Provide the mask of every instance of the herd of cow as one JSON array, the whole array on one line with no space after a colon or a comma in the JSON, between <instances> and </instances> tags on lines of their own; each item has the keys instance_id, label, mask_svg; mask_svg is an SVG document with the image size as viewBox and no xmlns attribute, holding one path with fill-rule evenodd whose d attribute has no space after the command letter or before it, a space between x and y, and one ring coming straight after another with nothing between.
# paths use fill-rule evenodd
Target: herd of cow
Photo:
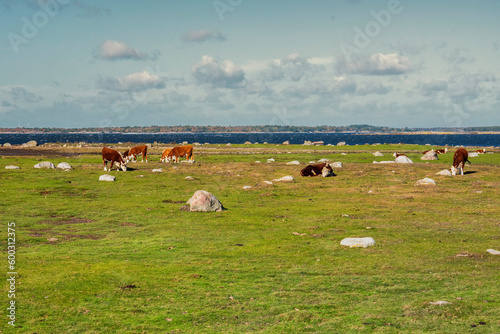
<instances>
[{"instance_id":1,"label":"herd of cow","mask_svg":"<svg viewBox=\"0 0 500 334\"><path fill-rule=\"evenodd\" d=\"M104 171L107 171L107 163L110 162L109 172L116 163L118 171L120 168L124 171L128 170L126 166L129 161L137 161L137 156L142 154L142 161L148 161L147 154L147 145L142 145L131 148L122 154L116 150L107 147L103 147L102 152L102 156L104 167ZM184 157L191 162L194 162L193 148L190 144L185 146L176 146L172 148L166 148L162 153L160 162L168 162L173 159L178 164L179 158ZM324 177L331 176L335 176L332 167L327 163L319 163L321 164L309 165L304 168L300 171L301 176L316 176L321 175ZM468 151L463 148L458 148L454 154L451 170L452 175L464 174L464 166L466 162L471 164L468 158ZM433 151L437 154L447 154L448 148ZM485 149L476 150L476 153L485 153ZM394 153L394 157L404 156L404 154ZM422 153L425 154L432 150L427 150Z\"/></svg>"},{"instance_id":2,"label":"herd of cow","mask_svg":"<svg viewBox=\"0 0 500 334\"><path fill-rule=\"evenodd\" d=\"M134 147L124 152L123 154L114 149L103 147L102 152L102 156L104 167L104 171L107 171L107 163L110 162L109 172L116 163L118 171L120 168L124 171L128 170L126 166L129 161L137 161L137 156L142 154L142 161L148 161L147 154L147 145L142 145L140 146ZM167 148L163 151L161 159L162 162L168 162L173 159L177 163L179 162L179 158L184 157L191 162L194 162L193 152L193 148L190 144L185 146L178 146L171 148Z\"/></svg>"}]
</instances>

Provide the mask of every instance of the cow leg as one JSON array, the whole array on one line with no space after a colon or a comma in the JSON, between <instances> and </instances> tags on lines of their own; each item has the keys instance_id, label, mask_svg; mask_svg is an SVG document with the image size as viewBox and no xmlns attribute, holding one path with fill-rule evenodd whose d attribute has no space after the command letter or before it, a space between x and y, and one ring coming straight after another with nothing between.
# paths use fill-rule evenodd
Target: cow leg
<instances>
[{"instance_id":1,"label":"cow leg","mask_svg":"<svg viewBox=\"0 0 500 334\"><path fill-rule=\"evenodd\" d=\"M107 171L106 164L107 166L107 162L103 159L104 169L104 171Z\"/></svg>"}]
</instances>

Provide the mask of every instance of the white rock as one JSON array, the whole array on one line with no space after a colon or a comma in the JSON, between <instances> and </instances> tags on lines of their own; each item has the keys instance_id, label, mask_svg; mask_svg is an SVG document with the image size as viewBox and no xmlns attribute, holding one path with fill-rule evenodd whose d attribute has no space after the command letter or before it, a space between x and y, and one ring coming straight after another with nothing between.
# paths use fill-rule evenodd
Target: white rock
<instances>
[{"instance_id":1,"label":"white rock","mask_svg":"<svg viewBox=\"0 0 500 334\"><path fill-rule=\"evenodd\" d=\"M61 169L68 170L73 169L71 165L69 163L65 162L62 162L57 165L58 170L59 169Z\"/></svg>"},{"instance_id":2,"label":"white rock","mask_svg":"<svg viewBox=\"0 0 500 334\"><path fill-rule=\"evenodd\" d=\"M313 161L310 161L307 163L311 164L315 164L317 162Z\"/></svg>"},{"instance_id":3,"label":"white rock","mask_svg":"<svg viewBox=\"0 0 500 334\"><path fill-rule=\"evenodd\" d=\"M11 147L13 146L9 143L4 143L3 147Z\"/></svg>"},{"instance_id":4,"label":"white rock","mask_svg":"<svg viewBox=\"0 0 500 334\"><path fill-rule=\"evenodd\" d=\"M492 249L488 249L487 252L493 255L500 255L500 251L499 251Z\"/></svg>"},{"instance_id":5,"label":"white rock","mask_svg":"<svg viewBox=\"0 0 500 334\"><path fill-rule=\"evenodd\" d=\"M264 181L262 182L269 185L273 185L273 182L269 181Z\"/></svg>"},{"instance_id":6,"label":"white rock","mask_svg":"<svg viewBox=\"0 0 500 334\"><path fill-rule=\"evenodd\" d=\"M371 237L366 237L362 238L346 238L342 240L340 244L344 246L347 246L351 248L358 247L366 248L367 247L374 246L375 244L375 240Z\"/></svg>"},{"instance_id":7,"label":"white rock","mask_svg":"<svg viewBox=\"0 0 500 334\"><path fill-rule=\"evenodd\" d=\"M250 186L243 186L243 189L246 190L253 188Z\"/></svg>"},{"instance_id":8,"label":"white rock","mask_svg":"<svg viewBox=\"0 0 500 334\"><path fill-rule=\"evenodd\" d=\"M300 162L296 160L293 161L285 163L287 164L285 165L300 165Z\"/></svg>"},{"instance_id":9,"label":"white rock","mask_svg":"<svg viewBox=\"0 0 500 334\"><path fill-rule=\"evenodd\" d=\"M39 163L35 165L34 164L34 168L39 168L37 169L43 168L54 169L55 167L53 163L49 161L44 161Z\"/></svg>"},{"instance_id":10,"label":"white rock","mask_svg":"<svg viewBox=\"0 0 500 334\"><path fill-rule=\"evenodd\" d=\"M444 170L439 171L441 172L436 173L436 175L452 176L452 174L450 170L446 169Z\"/></svg>"},{"instance_id":11,"label":"white rock","mask_svg":"<svg viewBox=\"0 0 500 334\"><path fill-rule=\"evenodd\" d=\"M321 158L323 159L318 160L318 163L326 163L330 161L330 160L326 158Z\"/></svg>"},{"instance_id":12,"label":"white rock","mask_svg":"<svg viewBox=\"0 0 500 334\"><path fill-rule=\"evenodd\" d=\"M371 153L375 156L380 156L378 157L384 156L381 152L377 151L378 152Z\"/></svg>"},{"instance_id":13,"label":"white rock","mask_svg":"<svg viewBox=\"0 0 500 334\"><path fill-rule=\"evenodd\" d=\"M99 176L99 181L115 181L115 177L111 175L107 174L106 174Z\"/></svg>"},{"instance_id":14,"label":"white rock","mask_svg":"<svg viewBox=\"0 0 500 334\"><path fill-rule=\"evenodd\" d=\"M406 156L398 156L395 160L396 163L413 163L411 159L410 159Z\"/></svg>"},{"instance_id":15,"label":"white rock","mask_svg":"<svg viewBox=\"0 0 500 334\"><path fill-rule=\"evenodd\" d=\"M291 143L288 141L286 141L281 144L285 145L289 145Z\"/></svg>"},{"instance_id":16,"label":"white rock","mask_svg":"<svg viewBox=\"0 0 500 334\"><path fill-rule=\"evenodd\" d=\"M255 163L261 163L261 161L255 161Z\"/></svg>"},{"instance_id":17,"label":"white rock","mask_svg":"<svg viewBox=\"0 0 500 334\"><path fill-rule=\"evenodd\" d=\"M160 169L153 169L152 172L155 173L162 173L163 172L162 168L158 168Z\"/></svg>"},{"instance_id":18,"label":"white rock","mask_svg":"<svg viewBox=\"0 0 500 334\"><path fill-rule=\"evenodd\" d=\"M190 176L186 176L185 179L188 180L194 180L194 178Z\"/></svg>"},{"instance_id":19,"label":"white rock","mask_svg":"<svg viewBox=\"0 0 500 334\"><path fill-rule=\"evenodd\" d=\"M270 163L275 162L275 159L271 158L269 159L267 159L267 163Z\"/></svg>"},{"instance_id":20,"label":"white rock","mask_svg":"<svg viewBox=\"0 0 500 334\"><path fill-rule=\"evenodd\" d=\"M335 162L328 164L333 168L342 168L343 166L342 162Z\"/></svg>"},{"instance_id":21,"label":"white rock","mask_svg":"<svg viewBox=\"0 0 500 334\"><path fill-rule=\"evenodd\" d=\"M347 153L342 152L341 155L347 155Z\"/></svg>"},{"instance_id":22,"label":"white rock","mask_svg":"<svg viewBox=\"0 0 500 334\"><path fill-rule=\"evenodd\" d=\"M289 175L291 176L285 176L279 179L275 179L272 181L277 182L293 182L294 180L293 176Z\"/></svg>"},{"instance_id":23,"label":"white rock","mask_svg":"<svg viewBox=\"0 0 500 334\"><path fill-rule=\"evenodd\" d=\"M395 161L383 161L377 162L379 161L373 161L373 163L395 163Z\"/></svg>"},{"instance_id":24,"label":"white rock","mask_svg":"<svg viewBox=\"0 0 500 334\"><path fill-rule=\"evenodd\" d=\"M20 169L20 167L12 165L9 165L4 168L6 169Z\"/></svg>"},{"instance_id":25,"label":"white rock","mask_svg":"<svg viewBox=\"0 0 500 334\"><path fill-rule=\"evenodd\" d=\"M338 141L337 146L345 146L346 144L346 142L339 142Z\"/></svg>"},{"instance_id":26,"label":"white rock","mask_svg":"<svg viewBox=\"0 0 500 334\"><path fill-rule=\"evenodd\" d=\"M36 141L32 140L33 141L28 141L28 142L21 145L21 147L36 147L38 145Z\"/></svg>"},{"instance_id":27,"label":"white rock","mask_svg":"<svg viewBox=\"0 0 500 334\"><path fill-rule=\"evenodd\" d=\"M420 159L423 160L439 160L438 156L436 152L431 150L424 154Z\"/></svg>"},{"instance_id":28,"label":"white rock","mask_svg":"<svg viewBox=\"0 0 500 334\"><path fill-rule=\"evenodd\" d=\"M227 143L227 144L225 145L229 147L233 145L231 143Z\"/></svg>"},{"instance_id":29,"label":"white rock","mask_svg":"<svg viewBox=\"0 0 500 334\"><path fill-rule=\"evenodd\" d=\"M429 302L429 304L434 305L442 305L451 304L450 302L444 301L438 301L434 302Z\"/></svg>"},{"instance_id":30,"label":"white rock","mask_svg":"<svg viewBox=\"0 0 500 334\"><path fill-rule=\"evenodd\" d=\"M435 186L436 184L434 180L429 178L426 178L419 180L414 184L417 186L424 185L422 186L433 185Z\"/></svg>"}]
</instances>

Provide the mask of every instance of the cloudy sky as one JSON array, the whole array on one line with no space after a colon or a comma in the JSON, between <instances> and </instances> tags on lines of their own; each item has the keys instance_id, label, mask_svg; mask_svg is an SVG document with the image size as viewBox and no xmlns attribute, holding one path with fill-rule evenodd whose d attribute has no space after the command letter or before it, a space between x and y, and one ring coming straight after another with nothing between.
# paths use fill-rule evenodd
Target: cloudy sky
<instances>
[{"instance_id":1,"label":"cloudy sky","mask_svg":"<svg viewBox=\"0 0 500 334\"><path fill-rule=\"evenodd\" d=\"M140 1L136 0L104 1L70 0L0 0L0 127L78 127L176 125L337 125L366 124L399 127L442 127L500 125L500 1L496 0L413 0L290 0L284 1L244 0Z\"/></svg>"}]
</instances>

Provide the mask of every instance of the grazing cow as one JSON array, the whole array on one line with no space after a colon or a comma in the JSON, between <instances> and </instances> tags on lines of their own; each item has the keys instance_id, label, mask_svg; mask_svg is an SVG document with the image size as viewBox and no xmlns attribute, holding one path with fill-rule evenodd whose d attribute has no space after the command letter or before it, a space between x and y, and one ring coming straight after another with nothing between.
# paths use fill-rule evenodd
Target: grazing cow
<instances>
[{"instance_id":1,"label":"grazing cow","mask_svg":"<svg viewBox=\"0 0 500 334\"><path fill-rule=\"evenodd\" d=\"M175 162L178 163L180 157L186 157L186 161L189 160L194 163L193 151L193 147L191 145L187 145L185 146L177 146L171 149L171 151L167 154L166 159L167 163L168 162L174 157L175 157Z\"/></svg>"},{"instance_id":2,"label":"grazing cow","mask_svg":"<svg viewBox=\"0 0 500 334\"><path fill-rule=\"evenodd\" d=\"M474 151L479 154L484 154L485 152L485 148L481 149Z\"/></svg>"},{"instance_id":3,"label":"grazing cow","mask_svg":"<svg viewBox=\"0 0 500 334\"><path fill-rule=\"evenodd\" d=\"M447 148L443 148L445 149L440 149L436 150L436 153L439 154L446 154L448 150Z\"/></svg>"},{"instance_id":4,"label":"grazing cow","mask_svg":"<svg viewBox=\"0 0 500 334\"><path fill-rule=\"evenodd\" d=\"M396 158L400 156L406 156L406 154L401 154L396 152L392 155Z\"/></svg>"},{"instance_id":5,"label":"grazing cow","mask_svg":"<svg viewBox=\"0 0 500 334\"><path fill-rule=\"evenodd\" d=\"M104 167L104 171L107 171L107 162L110 162L110 166L109 170L110 172L112 168L115 163L117 165L117 169L118 171L120 167L123 171L127 171L126 163L123 158L120 152L116 151L116 150L105 147L103 147L102 151L102 155Z\"/></svg>"},{"instance_id":6,"label":"grazing cow","mask_svg":"<svg viewBox=\"0 0 500 334\"><path fill-rule=\"evenodd\" d=\"M463 148L458 148L455 153L453 159L453 166L451 167L451 171L452 175L457 175L457 172L461 173L460 174L460 175L464 175L464 166L466 161L470 164L471 164L469 160L468 159L468 151Z\"/></svg>"},{"instance_id":7,"label":"grazing cow","mask_svg":"<svg viewBox=\"0 0 500 334\"><path fill-rule=\"evenodd\" d=\"M320 163L322 164L309 165L304 168L300 171L301 176L315 176L322 175L323 177L336 176L333 172L332 167L327 163Z\"/></svg>"},{"instance_id":8,"label":"grazing cow","mask_svg":"<svg viewBox=\"0 0 500 334\"><path fill-rule=\"evenodd\" d=\"M124 152L123 155L126 161L137 161L137 155L142 153L142 161L143 163L145 158L147 163L147 145L142 145L140 146L134 147Z\"/></svg>"},{"instance_id":9,"label":"grazing cow","mask_svg":"<svg viewBox=\"0 0 500 334\"><path fill-rule=\"evenodd\" d=\"M161 157L160 161L163 162L166 160L167 156L172 149L173 148L168 148L164 149L164 150Z\"/></svg>"}]
</instances>

